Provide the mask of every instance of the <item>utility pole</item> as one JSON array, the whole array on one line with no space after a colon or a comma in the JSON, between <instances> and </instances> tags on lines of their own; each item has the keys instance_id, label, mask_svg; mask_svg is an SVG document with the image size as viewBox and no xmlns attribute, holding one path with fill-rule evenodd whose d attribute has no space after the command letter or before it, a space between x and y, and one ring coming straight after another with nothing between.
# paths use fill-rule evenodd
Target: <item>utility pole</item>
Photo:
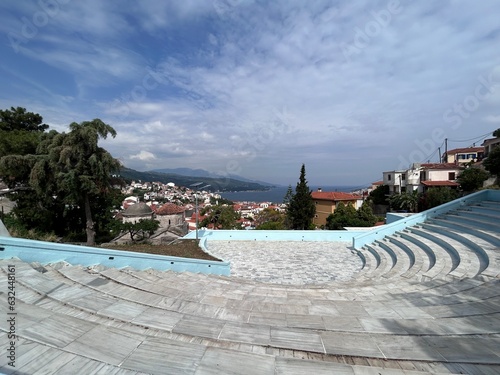
<instances>
[{"instance_id":1,"label":"utility pole","mask_svg":"<svg viewBox=\"0 0 500 375\"><path fill-rule=\"evenodd\" d=\"M447 153L448 149L448 140L449 139L445 138L445 151L444 155L446 155L446 160L448 157Z\"/></svg>"}]
</instances>

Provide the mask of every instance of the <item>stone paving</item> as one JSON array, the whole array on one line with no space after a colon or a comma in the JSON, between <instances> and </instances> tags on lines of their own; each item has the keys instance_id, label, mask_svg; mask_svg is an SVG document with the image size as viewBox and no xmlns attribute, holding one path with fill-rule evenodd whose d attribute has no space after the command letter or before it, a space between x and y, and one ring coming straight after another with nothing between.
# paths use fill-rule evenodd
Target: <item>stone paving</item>
<instances>
[{"instance_id":1,"label":"stone paving","mask_svg":"<svg viewBox=\"0 0 500 375\"><path fill-rule=\"evenodd\" d=\"M362 261L355 251L351 249L347 242L333 242L263 241L217 241L211 240L206 243L209 252L220 259L231 262L231 276L249 279L261 282L295 285L318 284L334 281L345 281L353 278L362 268Z\"/></svg>"}]
</instances>

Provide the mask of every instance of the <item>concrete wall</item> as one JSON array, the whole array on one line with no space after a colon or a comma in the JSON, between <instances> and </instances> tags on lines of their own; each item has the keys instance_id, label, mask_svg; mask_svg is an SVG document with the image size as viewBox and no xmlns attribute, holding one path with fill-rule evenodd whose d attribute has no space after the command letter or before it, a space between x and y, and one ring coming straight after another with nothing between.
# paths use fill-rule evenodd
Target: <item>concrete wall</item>
<instances>
[{"instance_id":1,"label":"concrete wall","mask_svg":"<svg viewBox=\"0 0 500 375\"><path fill-rule=\"evenodd\" d=\"M0 236L10 237L10 234L7 229L3 223L1 219L0 220Z\"/></svg>"},{"instance_id":2,"label":"concrete wall","mask_svg":"<svg viewBox=\"0 0 500 375\"><path fill-rule=\"evenodd\" d=\"M156 255L82 246L70 245L6 237L0 237L0 258L5 259L16 257L27 262L38 262L44 264L64 261L75 265L90 266L99 264L109 267L119 268L130 267L140 270L151 268L159 270L186 271L197 273L224 275L228 276L230 272L230 266L228 262L207 261L203 260Z\"/></svg>"}]
</instances>

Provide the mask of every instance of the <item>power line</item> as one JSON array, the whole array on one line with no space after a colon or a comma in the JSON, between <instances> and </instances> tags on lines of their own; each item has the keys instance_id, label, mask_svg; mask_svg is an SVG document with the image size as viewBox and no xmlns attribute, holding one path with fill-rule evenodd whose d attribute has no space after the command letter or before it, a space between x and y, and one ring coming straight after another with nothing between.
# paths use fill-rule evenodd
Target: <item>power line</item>
<instances>
[{"instance_id":1,"label":"power line","mask_svg":"<svg viewBox=\"0 0 500 375\"><path fill-rule=\"evenodd\" d=\"M461 143L473 141L484 138L492 133L490 132L489 132L485 134L471 139L463 140L457 140L447 139L451 142Z\"/></svg>"}]
</instances>

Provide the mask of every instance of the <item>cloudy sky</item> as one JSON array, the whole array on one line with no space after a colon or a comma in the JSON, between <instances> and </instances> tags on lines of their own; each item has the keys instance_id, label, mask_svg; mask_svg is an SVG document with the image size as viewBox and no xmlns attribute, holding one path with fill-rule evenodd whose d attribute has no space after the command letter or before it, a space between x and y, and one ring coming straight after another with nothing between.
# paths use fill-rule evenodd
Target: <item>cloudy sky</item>
<instances>
[{"instance_id":1,"label":"cloudy sky","mask_svg":"<svg viewBox=\"0 0 500 375\"><path fill-rule=\"evenodd\" d=\"M285 185L297 183L301 164L305 163L310 185L362 185L381 179L383 171L404 168L412 162L438 161L438 147L444 152L444 138L448 138L448 149L478 144L500 126L500 4L497 0L467 1L401 1L243 0L101 1L51 0L29 1L5 0L0 2L0 109L21 106L42 115L51 128L64 132L70 123L100 118L117 129L118 137L100 143L128 167L140 170L183 167L200 168L223 174L230 173Z\"/></svg>"}]
</instances>

